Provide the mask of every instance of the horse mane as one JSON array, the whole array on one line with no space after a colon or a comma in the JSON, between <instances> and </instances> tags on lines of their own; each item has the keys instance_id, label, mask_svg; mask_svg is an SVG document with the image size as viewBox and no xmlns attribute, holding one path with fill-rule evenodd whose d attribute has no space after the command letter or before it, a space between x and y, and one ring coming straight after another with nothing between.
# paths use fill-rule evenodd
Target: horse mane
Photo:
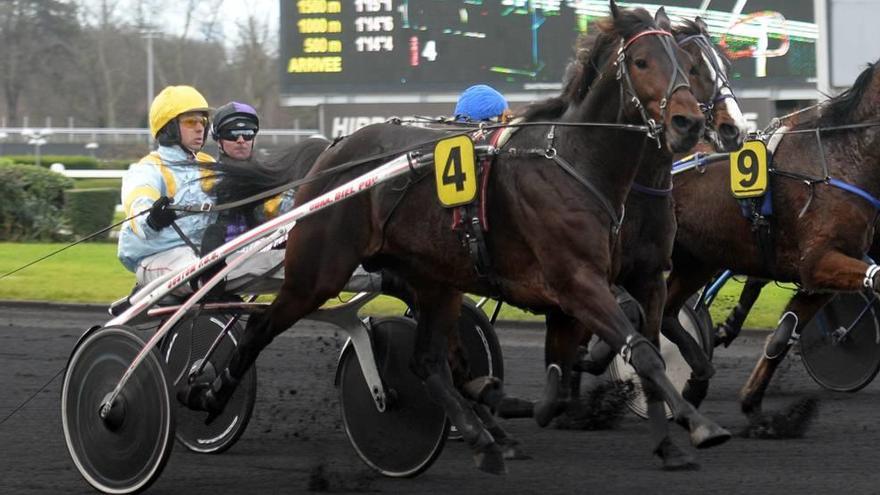
<instances>
[{"instance_id":1,"label":"horse mane","mask_svg":"<svg viewBox=\"0 0 880 495\"><path fill-rule=\"evenodd\" d=\"M830 99L827 104L823 106L821 114L815 121L819 126L828 126L841 125L854 122L857 117L856 113L863 98L872 81L877 62L869 64L859 75L852 86L842 93Z\"/></svg>"},{"instance_id":2,"label":"horse mane","mask_svg":"<svg viewBox=\"0 0 880 495\"><path fill-rule=\"evenodd\" d=\"M218 179L217 183L211 191L220 204L240 200L266 191L304 177L311 168L317 158L330 144L325 138L309 138L287 148L264 163L254 159L240 161L226 158L210 165L210 173L202 179Z\"/></svg>"},{"instance_id":3,"label":"horse mane","mask_svg":"<svg viewBox=\"0 0 880 495\"><path fill-rule=\"evenodd\" d=\"M602 68L620 39L626 39L641 31L657 28L652 16L644 9L638 8L629 10L621 10L616 18L606 17L592 24L599 33L586 33L579 35L574 45L575 57L567 66L563 79L563 87L561 95L527 105L519 114L527 120L553 119L561 117L569 105L581 103L586 97L589 88L601 75Z\"/></svg>"}]
</instances>

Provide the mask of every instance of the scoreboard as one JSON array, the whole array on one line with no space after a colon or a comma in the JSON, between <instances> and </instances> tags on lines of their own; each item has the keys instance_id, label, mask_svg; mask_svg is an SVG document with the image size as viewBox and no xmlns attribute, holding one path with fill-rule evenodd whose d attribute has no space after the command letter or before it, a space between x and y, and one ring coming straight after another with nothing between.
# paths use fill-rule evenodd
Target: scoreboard
<instances>
[{"instance_id":1,"label":"scoreboard","mask_svg":"<svg viewBox=\"0 0 880 495\"><path fill-rule=\"evenodd\" d=\"M566 64L570 61L576 36L591 29L590 22L608 14L607 0L280 0L281 93L288 97L372 95L387 101L400 101L413 94L456 94L473 83L487 83L506 93L558 90ZM811 2L800 0L748 0L739 16L732 12L740 2L733 0L663 0L673 21L702 15L710 27L715 42L724 41L733 59L733 82L735 87L802 84L811 83L815 76L815 45L816 33ZM619 3L622 7L641 5L653 13L661 3ZM697 10L708 4L708 10Z\"/></svg>"}]
</instances>

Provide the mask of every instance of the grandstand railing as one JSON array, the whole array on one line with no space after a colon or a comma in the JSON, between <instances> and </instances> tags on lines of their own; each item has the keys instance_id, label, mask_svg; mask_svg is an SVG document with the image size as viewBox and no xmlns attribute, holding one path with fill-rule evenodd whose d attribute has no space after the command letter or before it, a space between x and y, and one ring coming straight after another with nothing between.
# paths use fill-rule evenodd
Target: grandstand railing
<instances>
[{"instance_id":1,"label":"grandstand railing","mask_svg":"<svg viewBox=\"0 0 880 495\"><path fill-rule=\"evenodd\" d=\"M43 138L49 143L81 143L85 144L93 142L100 143L151 143L152 137L148 129L144 128L80 128L62 127L40 128L16 127L0 127L0 143L18 143L33 144L31 140ZM259 135L261 143L266 144L279 145L292 144L320 132L316 129L261 129Z\"/></svg>"}]
</instances>

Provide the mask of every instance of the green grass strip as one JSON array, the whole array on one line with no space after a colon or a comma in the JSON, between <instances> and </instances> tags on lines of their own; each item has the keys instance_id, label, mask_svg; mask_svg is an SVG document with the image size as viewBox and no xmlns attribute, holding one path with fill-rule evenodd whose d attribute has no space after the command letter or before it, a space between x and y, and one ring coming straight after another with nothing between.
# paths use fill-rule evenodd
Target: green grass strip
<instances>
[{"instance_id":1,"label":"green grass strip","mask_svg":"<svg viewBox=\"0 0 880 495\"><path fill-rule=\"evenodd\" d=\"M116 258L116 245L112 243L86 243L74 247L0 281L0 300L24 300L107 304L129 293L134 283L134 275L126 270ZM792 294L791 289L770 284L766 287L745 324L746 328L774 328L785 305ZM29 262L64 246L57 243L0 243L0 274L9 272ZM712 317L716 323L723 320L737 300L742 286L738 281L730 281L721 291L712 307ZM404 308L401 302L382 296L367 306L367 313L381 315L400 314ZM543 316L529 313L505 304L499 318L505 320L530 321L543 321ZM489 302L484 309L489 313L494 309L494 302Z\"/></svg>"}]
</instances>

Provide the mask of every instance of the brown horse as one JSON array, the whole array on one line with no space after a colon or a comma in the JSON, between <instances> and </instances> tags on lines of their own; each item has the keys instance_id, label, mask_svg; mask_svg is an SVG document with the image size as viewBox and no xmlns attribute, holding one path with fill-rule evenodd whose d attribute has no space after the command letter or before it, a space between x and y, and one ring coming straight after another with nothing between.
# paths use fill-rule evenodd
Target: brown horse
<instances>
[{"instance_id":1,"label":"brown horse","mask_svg":"<svg viewBox=\"0 0 880 495\"><path fill-rule=\"evenodd\" d=\"M753 427L766 431L769 424L782 424L761 414L762 399L774 371L784 358L799 331L832 296L831 291L853 291L880 288L876 267L861 260L871 244L879 202L875 199L880 192L880 178L876 166L880 157L880 72L871 64L848 91L822 105L815 114L788 122L773 158L769 182L774 211L768 222L773 233L771 242L759 243L754 235L752 222L741 214L740 204L727 194L729 174L725 166L713 165L677 175L674 193L678 228L673 255L673 270L668 279L669 292L665 311L664 332L684 332L674 317L689 296L722 268L755 277L797 283L803 288L789 302L779 326L771 336L751 376L741 392L741 407ZM694 367L711 367L702 353L688 355L682 352Z\"/></svg>"},{"instance_id":2,"label":"brown horse","mask_svg":"<svg viewBox=\"0 0 880 495\"><path fill-rule=\"evenodd\" d=\"M666 293L664 270L668 270L675 230L675 218L673 213L671 168L673 157L669 151L654 150L641 158L634 184L625 204L627 215L622 228L618 250L621 266L614 283L627 291L643 310L643 334L655 345L659 345L659 335ZM731 151L740 147L747 131L744 120L727 82L725 61L711 42L705 24L698 18L672 30L679 45L696 61L689 76L692 92L700 103L708 123L704 137L720 151ZM579 382L569 375L572 369L597 374L603 373L614 357L615 349L603 342L594 344L588 359L578 362L571 351L576 348L578 333L584 334L582 342L587 342L592 334L588 329L577 329L577 321L558 310L548 313L545 357L548 368L547 384L544 395L535 407L535 419L542 427L565 408L570 382L573 394ZM696 466L691 458L672 443L665 431L665 410L661 400L649 400L649 414L656 424L655 453L662 458L664 469L683 469ZM639 311L635 306L633 320L639 321ZM618 297L623 301L631 300L624 293ZM582 47L580 54L587 55L587 47Z\"/></svg>"},{"instance_id":3,"label":"brown horse","mask_svg":"<svg viewBox=\"0 0 880 495\"><path fill-rule=\"evenodd\" d=\"M191 407L215 414L221 410L238 380L272 339L339 292L358 263L374 269L383 268L403 278L412 288L419 315L416 345L411 367L472 449L479 468L495 474L505 471L501 450L480 420L476 404L462 395L453 382L447 358L447 341L455 336L463 291L500 296L515 305L537 311L559 308L624 353L645 381L654 384L674 411L677 422L689 430L692 444L705 448L728 440L729 433L700 414L677 393L663 371L663 363L655 346L637 333L617 304L610 288L622 206L636 173L640 153L656 145L644 133L622 130L618 124L646 124L658 141L673 151L690 149L702 132L703 116L687 85L686 74L692 64L644 10L622 11L611 1L612 17L602 22L599 46L578 77L570 79L562 96L537 104L530 113L534 120L564 106L565 110L553 123L527 123L498 151L488 183L487 212L492 224L485 237L493 264L494 284L479 276L458 234L449 229L453 212L438 205L435 186L422 175L413 174L395 184L384 185L308 217L293 228L287 242L284 287L265 315L251 319L229 366L211 387L195 386L181 398ZM366 127L333 146L319 158L310 176L340 164L443 138L449 132L382 124ZM381 163L377 159L363 167L301 187L297 201L301 204Z\"/></svg>"}]
</instances>

